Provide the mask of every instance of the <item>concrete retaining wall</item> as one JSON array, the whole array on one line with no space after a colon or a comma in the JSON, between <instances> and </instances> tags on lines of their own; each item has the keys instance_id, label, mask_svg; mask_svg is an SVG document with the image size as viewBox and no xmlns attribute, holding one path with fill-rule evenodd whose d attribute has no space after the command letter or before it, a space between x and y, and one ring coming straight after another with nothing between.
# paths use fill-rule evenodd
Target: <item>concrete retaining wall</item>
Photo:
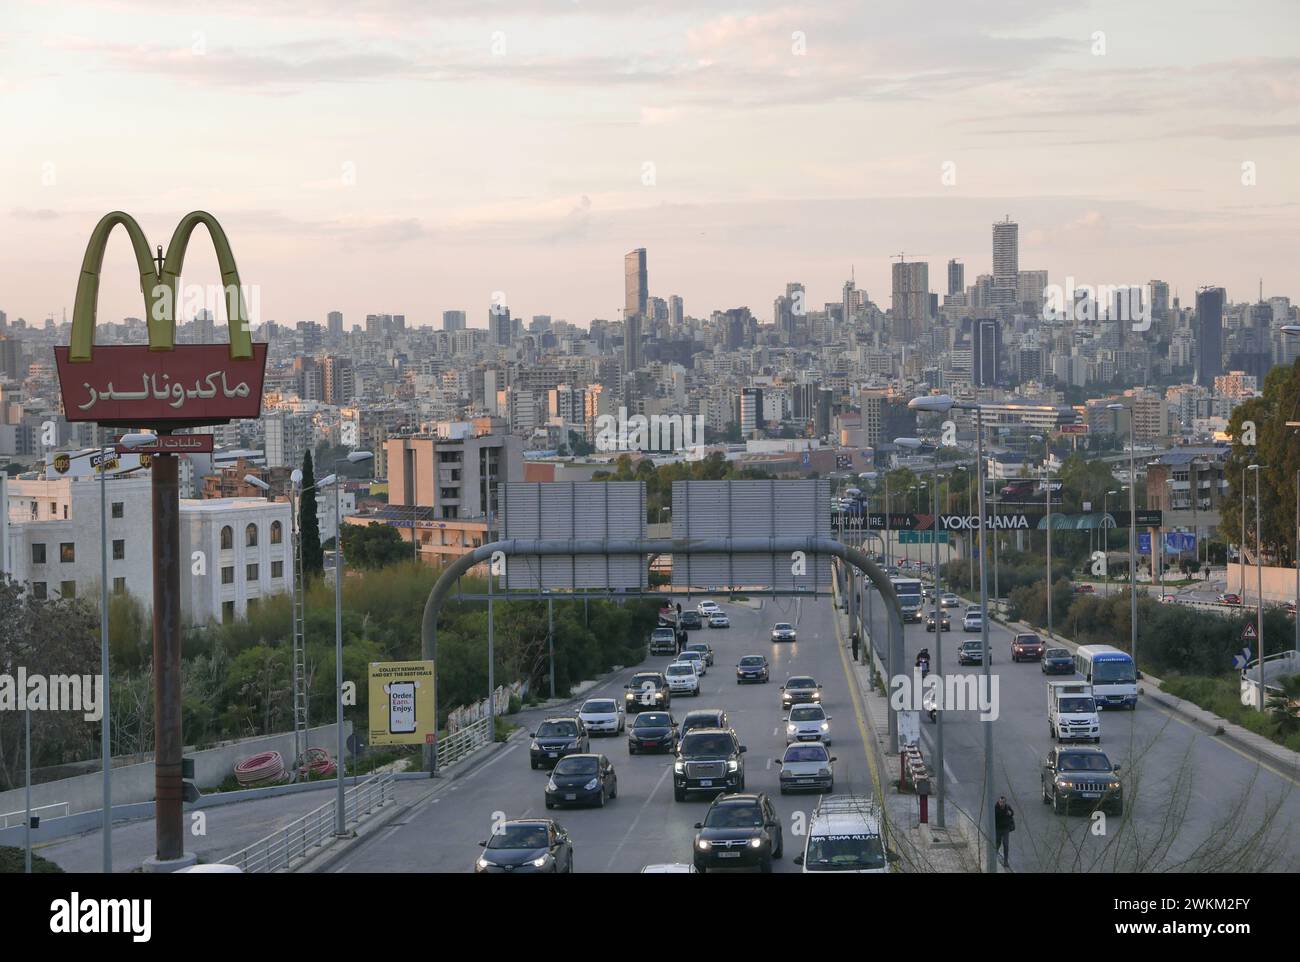
<instances>
[{"instance_id":1,"label":"concrete retaining wall","mask_svg":"<svg viewBox=\"0 0 1300 962\"><path fill-rule=\"evenodd\" d=\"M249 739L212 749L186 754L194 759L196 784L201 788L211 788L220 784L233 773L234 766L241 760L265 751L279 751L288 766L293 762L294 738L292 731L274 735ZM89 773L32 786L32 807L68 802L70 814L102 810L102 772ZM139 802L151 802L154 797L154 764L150 761L113 768L111 777L114 807ZM337 742L335 725L331 724L309 729L307 735L308 747L323 747L333 758ZM0 812L21 811L25 806L25 790L19 788L0 794ZM344 722L345 737L352 732L351 722Z\"/></svg>"},{"instance_id":2,"label":"concrete retaining wall","mask_svg":"<svg viewBox=\"0 0 1300 962\"><path fill-rule=\"evenodd\" d=\"M1296 569L1288 567L1263 566L1261 570L1262 576L1262 592L1265 604L1296 600ZM1257 575L1254 565L1246 565L1243 602L1253 606L1257 593ZM1226 584L1224 591L1231 593L1241 593L1242 589L1241 565L1230 562L1227 566Z\"/></svg>"}]
</instances>

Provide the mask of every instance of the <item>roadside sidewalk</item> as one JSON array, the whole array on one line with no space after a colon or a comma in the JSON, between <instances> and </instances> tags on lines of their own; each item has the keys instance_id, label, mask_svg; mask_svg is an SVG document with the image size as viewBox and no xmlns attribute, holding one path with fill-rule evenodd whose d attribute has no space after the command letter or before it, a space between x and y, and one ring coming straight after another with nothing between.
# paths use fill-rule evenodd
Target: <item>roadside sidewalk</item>
<instances>
[{"instance_id":1,"label":"roadside sidewalk","mask_svg":"<svg viewBox=\"0 0 1300 962\"><path fill-rule=\"evenodd\" d=\"M907 872L971 873L980 871L978 831L972 819L949 798L946 802L946 827L940 828L935 823L938 816L938 796L929 797L929 823L920 823L920 796L900 789L900 755L888 738L888 698L871 685L871 670L866 662L853 663L850 654L848 616L840 607L837 594L832 597L836 605L835 630L843 664L854 678L874 759L873 772L886 814L891 845L900 854L900 863ZM883 685L884 667L875 656L869 637L864 637L862 651L875 660L876 673Z\"/></svg>"},{"instance_id":2,"label":"roadside sidewalk","mask_svg":"<svg viewBox=\"0 0 1300 962\"><path fill-rule=\"evenodd\" d=\"M1295 752L1241 726L1231 722L1193 703L1163 691L1163 680L1144 672L1138 687L1138 693L1180 715L1196 726L1231 743L1253 758L1273 765L1294 777L1300 772L1300 752ZM1035 626L1020 621L995 620L1012 630L1045 634ZM1074 652L1079 647L1076 642L1056 632L1048 640Z\"/></svg>"}]
</instances>

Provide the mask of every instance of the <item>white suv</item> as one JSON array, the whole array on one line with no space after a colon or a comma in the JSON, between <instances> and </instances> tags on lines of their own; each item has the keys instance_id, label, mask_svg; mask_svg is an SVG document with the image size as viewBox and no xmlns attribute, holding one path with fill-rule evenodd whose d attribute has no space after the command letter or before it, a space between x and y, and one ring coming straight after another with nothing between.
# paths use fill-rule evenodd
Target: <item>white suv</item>
<instances>
[{"instance_id":1,"label":"white suv","mask_svg":"<svg viewBox=\"0 0 1300 962\"><path fill-rule=\"evenodd\" d=\"M794 864L801 866L803 872L887 873L899 857L885 846L881 831L880 811L871 796L825 795L814 810L808 826L804 852L793 859Z\"/></svg>"},{"instance_id":2,"label":"white suv","mask_svg":"<svg viewBox=\"0 0 1300 962\"><path fill-rule=\"evenodd\" d=\"M715 601L708 600L697 603L697 612L701 617L706 619L716 612L720 611L720 607Z\"/></svg>"},{"instance_id":3,"label":"white suv","mask_svg":"<svg viewBox=\"0 0 1300 962\"><path fill-rule=\"evenodd\" d=\"M684 694L698 696L700 692L700 684L694 661L678 661L668 665L665 671L665 675L670 691L673 695Z\"/></svg>"},{"instance_id":4,"label":"white suv","mask_svg":"<svg viewBox=\"0 0 1300 962\"><path fill-rule=\"evenodd\" d=\"M983 613L981 609L977 607L971 607L965 613L963 619L963 630L967 632L978 632L983 630Z\"/></svg>"}]
</instances>

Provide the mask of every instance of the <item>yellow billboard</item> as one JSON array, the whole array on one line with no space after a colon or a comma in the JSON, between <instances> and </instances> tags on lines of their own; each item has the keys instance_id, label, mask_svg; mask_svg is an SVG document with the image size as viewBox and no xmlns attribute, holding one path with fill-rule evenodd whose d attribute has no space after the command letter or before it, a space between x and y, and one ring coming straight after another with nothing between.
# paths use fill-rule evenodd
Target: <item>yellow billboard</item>
<instances>
[{"instance_id":1,"label":"yellow billboard","mask_svg":"<svg viewBox=\"0 0 1300 962\"><path fill-rule=\"evenodd\" d=\"M435 732L434 703L434 662L429 660L369 663L369 731L371 745L411 745L431 743Z\"/></svg>"}]
</instances>

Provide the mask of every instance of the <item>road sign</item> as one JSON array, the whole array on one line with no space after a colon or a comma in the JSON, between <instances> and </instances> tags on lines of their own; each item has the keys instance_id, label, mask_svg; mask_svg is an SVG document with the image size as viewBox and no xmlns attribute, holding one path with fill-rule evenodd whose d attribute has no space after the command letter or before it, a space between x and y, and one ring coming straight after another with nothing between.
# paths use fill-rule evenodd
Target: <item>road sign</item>
<instances>
[{"instance_id":1,"label":"road sign","mask_svg":"<svg viewBox=\"0 0 1300 962\"><path fill-rule=\"evenodd\" d=\"M1252 622L1247 622L1242 631L1241 638L1242 642L1253 642L1257 640L1257 633L1255 624Z\"/></svg>"},{"instance_id":2,"label":"road sign","mask_svg":"<svg viewBox=\"0 0 1300 962\"><path fill-rule=\"evenodd\" d=\"M1241 670L1245 668L1251 659L1252 655L1252 651L1249 647L1241 649L1241 652L1233 657L1233 665L1234 669Z\"/></svg>"},{"instance_id":3,"label":"road sign","mask_svg":"<svg viewBox=\"0 0 1300 962\"><path fill-rule=\"evenodd\" d=\"M899 544L934 544L936 532L929 530L899 530L898 535ZM937 532L939 543L946 545L949 541L949 531Z\"/></svg>"},{"instance_id":4,"label":"road sign","mask_svg":"<svg viewBox=\"0 0 1300 962\"><path fill-rule=\"evenodd\" d=\"M214 449L214 436L210 434L186 434L184 435L159 435L155 443L133 448L120 445L115 446L116 453L121 454L133 453L142 454L179 454L212 453Z\"/></svg>"},{"instance_id":5,"label":"road sign","mask_svg":"<svg viewBox=\"0 0 1300 962\"><path fill-rule=\"evenodd\" d=\"M919 744L921 735L920 730L920 712L915 710L902 710L898 712L897 725L898 747L900 751L907 746Z\"/></svg>"}]
</instances>

